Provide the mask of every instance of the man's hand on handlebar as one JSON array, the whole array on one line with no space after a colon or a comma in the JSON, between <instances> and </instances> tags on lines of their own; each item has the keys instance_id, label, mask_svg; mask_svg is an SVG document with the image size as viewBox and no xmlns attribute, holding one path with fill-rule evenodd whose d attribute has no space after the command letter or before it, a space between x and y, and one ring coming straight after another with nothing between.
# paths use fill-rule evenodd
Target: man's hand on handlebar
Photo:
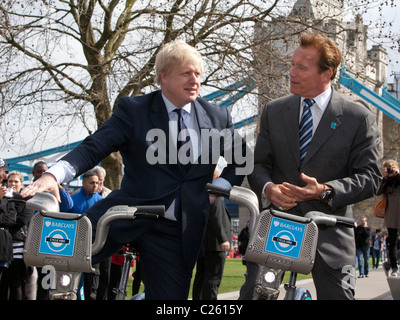
<instances>
[{"instance_id":1,"label":"man's hand on handlebar","mask_svg":"<svg viewBox=\"0 0 400 320\"><path fill-rule=\"evenodd\" d=\"M20 194L23 198L28 197L32 197L37 192L49 192L53 194L56 198L58 202L61 202L58 185L56 180L54 176L52 174L48 173L44 173L41 177L30 185L23 189Z\"/></svg>"}]
</instances>

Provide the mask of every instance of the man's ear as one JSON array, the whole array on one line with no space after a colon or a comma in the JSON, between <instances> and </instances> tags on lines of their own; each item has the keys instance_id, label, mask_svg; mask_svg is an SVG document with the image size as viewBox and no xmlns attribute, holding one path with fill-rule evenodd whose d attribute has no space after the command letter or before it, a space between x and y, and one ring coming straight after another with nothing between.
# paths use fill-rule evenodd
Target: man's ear
<instances>
[{"instance_id":1,"label":"man's ear","mask_svg":"<svg viewBox=\"0 0 400 320\"><path fill-rule=\"evenodd\" d=\"M167 73L163 72L160 74L160 80L161 84L166 81L167 75Z\"/></svg>"},{"instance_id":2,"label":"man's ear","mask_svg":"<svg viewBox=\"0 0 400 320\"><path fill-rule=\"evenodd\" d=\"M333 73L332 69L327 69L329 70L326 70L323 72L325 80L328 81L330 81L333 74Z\"/></svg>"}]
</instances>

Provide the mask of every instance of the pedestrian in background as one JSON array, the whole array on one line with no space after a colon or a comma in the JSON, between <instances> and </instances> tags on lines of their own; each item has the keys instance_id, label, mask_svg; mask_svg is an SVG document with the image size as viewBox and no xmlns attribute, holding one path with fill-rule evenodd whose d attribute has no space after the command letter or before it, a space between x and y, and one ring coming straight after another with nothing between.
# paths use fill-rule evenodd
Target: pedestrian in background
<instances>
[{"instance_id":1,"label":"pedestrian in background","mask_svg":"<svg viewBox=\"0 0 400 320\"><path fill-rule=\"evenodd\" d=\"M356 254L356 263L358 264L359 274L359 278L368 277L369 269L369 240L371 233L370 227L368 227L367 219L366 217L362 217L359 225L355 229Z\"/></svg>"},{"instance_id":2,"label":"pedestrian in background","mask_svg":"<svg viewBox=\"0 0 400 320\"><path fill-rule=\"evenodd\" d=\"M400 184L399 165L396 160L391 159L383 162L383 179L377 194L385 194L387 198L387 206L384 218L384 226L386 226L388 231L387 244L389 262L383 264L384 269L387 274L389 270L392 269L391 276L397 276L398 272L397 259L397 247L398 229L400 229L400 190L399 186Z\"/></svg>"},{"instance_id":3,"label":"pedestrian in background","mask_svg":"<svg viewBox=\"0 0 400 320\"><path fill-rule=\"evenodd\" d=\"M376 231L374 235L372 237L372 268L374 269L378 269L379 266L380 254L382 250L383 239L382 238L380 229L376 229Z\"/></svg>"}]
</instances>

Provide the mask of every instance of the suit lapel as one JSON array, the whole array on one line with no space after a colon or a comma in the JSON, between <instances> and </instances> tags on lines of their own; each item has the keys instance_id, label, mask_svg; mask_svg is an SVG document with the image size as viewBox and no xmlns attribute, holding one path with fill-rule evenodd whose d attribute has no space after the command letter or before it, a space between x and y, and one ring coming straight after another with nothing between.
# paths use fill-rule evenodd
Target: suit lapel
<instances>
[{"instance_id":1,"label":"suit lapel","mask_svg":"<svg viewBox=\"0 0 400 320\"><path fill-rule=\"evenodd\" d=\"M198 124L200 130L205 129L211 129L211 121L208 115L204 109L201 105L196 99L192 104L192 106L194 110L194 115Z\"/></svg>"},{"instance_id":2,"label":"suit lapel","mask_svg":"<svg viewBox=\"0 0 400 320\"><path fill-rule=\"evenodd\" d=\"M332 93L332 97L322 117L315 133L313 137L308 151L304 163L305 163L314 155L318 152L318 151L326 142L329 138L341 125L340 117L343 113L342 106L340 102L340 97L334 90Z\"/></svg>"},{"instance_id":3,"label":"suit lapel","mask_svg":"<svg viewBox=\"0 0 400 320\"><path fill-rule=\"evenodd\" d=\"M204 129L208 129L208 130L212 129L211 120L210 118L205 110L198 101L199 100L195 100L192 104L193 112L193 116L195 117L195 121L197 122L199 130L199 139L202 139L201 134L201 130ZM202 152L203 151L199 150L199 155L195 162L195 164L197 164L201 163L201 156ZM211 143L209 143L209 151L211 155L212 153L211 147L212 149ZM200 148L202 148L202 146L200 143Z\"/></svg>"},{"instance_id":4,"label":"suit lapel","mask_svg":"<svg viewBox=\"0 0 400 320\"><path fill-rule=\"evenodd\" d=\"M150 120L154 127L154 128L158 128L164 131L168 138L169 130L169 119L165 104L162 98L161 91L159 91L153 101L150 107L151 112L150 113Z\"/></svg>"},{"instance_id":5,"label":"suit lapel","mask_svg":"<svg viewBox=\"0 0 400 320\"><path fill-rule=\"evenodd\" d=\"M169 149L170 145L169 141L170 137L169 130L169 118L164 101L161 94L161 91L159 91L150 106L150 121L154 128L159 129L165 134L166 140L165 142L166 144L165 148L166 152L166 157L168 163L169 161ZM176 153L176 146L175 150L170 151Z\"/></svg>"},{"instance_id":6,"label":"suit lapel","mask_svg":"<svg viewBox=\"0 0 400 320\"><path fill-rule=\"evenodd\" d=\"M291 151L298 164L300 163L299 156L300 158L299 151L299 115L300 101L300 97L293 95L288 102L284 113L284 117L285 125L284 127L286 132L288 144Z\"/></svg>"}]
</instances>

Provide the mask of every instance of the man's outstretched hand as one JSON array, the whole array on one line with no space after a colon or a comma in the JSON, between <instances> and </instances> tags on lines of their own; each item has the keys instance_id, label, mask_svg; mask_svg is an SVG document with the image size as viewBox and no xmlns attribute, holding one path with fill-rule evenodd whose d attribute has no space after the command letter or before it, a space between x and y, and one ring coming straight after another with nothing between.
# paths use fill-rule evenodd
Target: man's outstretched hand
<instances>
[{"instance_id":1,"label":"man's outstretched hand","mask_svg":"<svg viewBox=\"0 0 400 320\"><path fill-rule=\"evenodd\" d=\"M44 173L40 178L25 188L20 192L21 197L24 198L32 197L37 192L49 192L53 194L56 198L58 202L61 202L59 191L58 184L55 177L50 173Z\"/></svg>"}]
</instances>

